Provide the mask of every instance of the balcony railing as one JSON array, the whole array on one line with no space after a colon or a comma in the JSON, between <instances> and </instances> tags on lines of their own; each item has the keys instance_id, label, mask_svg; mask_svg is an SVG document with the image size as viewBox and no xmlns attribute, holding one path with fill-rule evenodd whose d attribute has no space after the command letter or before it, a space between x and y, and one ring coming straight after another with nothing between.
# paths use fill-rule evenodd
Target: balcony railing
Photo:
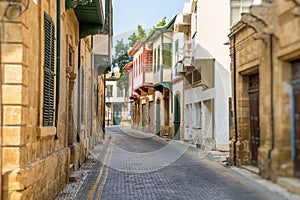
<instances>
[{"instance_id":1,"label":"balcony railing","mask_svg":"<svg viewBox=\"0 0 300 200\"><path fill-rule=\"evenodd\" d=\"M142 73L141 73L135 77L134 76L133 83L133 88L136 89L142 86L147 85L151 85L153 82L153 71L152 64L144 64L146 65L142 65Z\"/></svg>"}]
</instances>

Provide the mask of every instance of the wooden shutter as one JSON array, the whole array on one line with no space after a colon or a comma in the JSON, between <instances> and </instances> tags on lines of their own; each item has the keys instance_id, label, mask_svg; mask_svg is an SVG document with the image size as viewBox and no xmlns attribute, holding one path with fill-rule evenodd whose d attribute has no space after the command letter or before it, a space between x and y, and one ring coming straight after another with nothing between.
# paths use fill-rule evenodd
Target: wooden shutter
<instances>
[{"instance_id":1,"label":"wooden shutter","mask_svg":"<svg viewBox=\"0 0 300 200\"><path fill-rule=\"evenodd\" d=\"M54 63L55 43L55 37L54 39L55 33L54 24L50 16L45 13L44 14L44 88L43 109L43 126L53 126L54 116Z\"/></svg>"}]
</instances>

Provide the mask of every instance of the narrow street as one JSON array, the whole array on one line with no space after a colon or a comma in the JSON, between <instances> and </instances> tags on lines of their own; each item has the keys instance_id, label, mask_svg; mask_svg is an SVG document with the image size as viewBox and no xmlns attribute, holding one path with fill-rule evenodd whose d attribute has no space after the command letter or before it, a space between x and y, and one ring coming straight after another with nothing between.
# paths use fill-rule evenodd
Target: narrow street
<instances>
[{"instance_id":1,"label":"narrow street","mask_svg":"<svg viewBox=\"0 0 300 200\"><path fill-rule=\"evenodd\" d=\"M265 188L260 186L216 162L211 160L211 154L179 142L160 138L148 134L144 134L125 127L118 127L107 127L107 134L109 139L102 145L96 147L91 154L98 160L91 170L84 183L78 192L75 199L107 199L111 200L136 199L196 199L241 199L245 200L249 199L284 199L284 198L270 192Z\"/></svg>"}]
</instances>

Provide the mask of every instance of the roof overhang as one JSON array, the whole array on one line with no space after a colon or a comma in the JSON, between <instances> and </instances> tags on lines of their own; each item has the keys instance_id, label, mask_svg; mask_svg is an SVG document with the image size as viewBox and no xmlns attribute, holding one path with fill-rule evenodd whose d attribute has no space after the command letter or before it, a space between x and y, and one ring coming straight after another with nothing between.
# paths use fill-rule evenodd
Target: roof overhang
<instances>
[{"instance_id":1,"label":"roof overhang","mask_svg":"<svg viewBox=\"0 0 300 200\"><path fill-rule=\"evenodd\" d=\"M137 41L135 44L128 53L129 56L133 56L140 48L145 46L146 39L142 39L142 40Z\"/></svg>"},{"instance_id":2,"label":"roof overhang","mask_svg":"<svg viewBox=\"0 0 300 200\"><path fill-rule=\"evenodd\" d=\"M172 32L174 31L166 28L168 27L156 27L158 28L154 28L153 32L147 37L146 41L151 43L155 40L161 35L168 32Z\"/></svg>"},{"instance_id":3,"label":"roof overhang","mask_svg":"<svg viewBox=\"0 0 300 200\"><path fill-rule=\"evenodd\" d=\"M131 70L133 66L133 61L132 61L128 63L123 67L123 70Z\"/></svg>"},{"instance_id":4,"label":"roof overhang","mask_svg":"<svg viewBox=\"0 0 300 200\"><path fill-rule=\"evenodd\" d=\"M100 0L82 0L78 1L74 0L67 0L66 3L66 9L73 8L79 22L79 34L80 38L83 38L89 35L94 35L103 32L104 26L104 15L102 6L102 1Z\"/></svg>"},{"instance_id":5,"label":"roof overhang","mask_svg":"<svg viewBox=\"0 0 300 200\"><path fill-rule=\"evenodd\" d=\"M161 82L159 83L154 85L153 88L156 90L161 92L162 93L163 92L163 88L168 88L166 89L172 90L172 84L168 82Z\"/></svg>"}]
</instances>

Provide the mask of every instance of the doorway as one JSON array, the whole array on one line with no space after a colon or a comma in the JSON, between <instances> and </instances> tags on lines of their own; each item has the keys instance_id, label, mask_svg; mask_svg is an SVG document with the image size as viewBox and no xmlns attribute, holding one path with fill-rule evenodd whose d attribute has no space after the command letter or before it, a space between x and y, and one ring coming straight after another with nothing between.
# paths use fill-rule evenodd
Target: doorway
<instances>
[{"instance_id":1,"label":"doorway","mask_svg":"<svg viewBox=\"0 0 300 200\"><path fill-rule=\"evenodd\" d=\"M160 119L160 102L159 98L156 102L156 135L160 136L160 122L161 124Z\"/></svg>"},{"instance_id":2,"label":"doorway","mask_svg":"<svg viewBox=\"0 0 300 200\"><path fill-rule=\"evenodd\" d=\"M142 107L142 132L146 132L146 123L147 125L146 116L146 104L143 104Z\"/></svg>"},{"instance_id":3,"label":"doorway","mask_svg":"<svg viewBox=\"0 0 300 200\"><path fill-rule=\"evenodd\" d=\"M174 105L174 137L176 140L180 140L180 128L181 112L180 100L180 96L178 93L176 96L175 94Z\"/></svg>"},{"instance_id":4,"label":"doorway","mask_svg":"<svg viewBox=\"0 0 300 200\"><path fill-rule=\"evenodd\" d=\"M299 105L300 99L300 60L297 61L292 63L292 84L293 82L292 89L292 96L293 102L292 109L292 117L293 123L291 140L292 146L292 156L294 160L294 170L295 176L296 178L300 178L300 103Z\"/></svg>"},{"instance_id":5,"label":"doorway","mask_svg":"<svg viewBox=\"0 0 300 200\"><path fill-rule=\"evenodd\" d=\"M258 150L260 143L260 137L259 116L259 77L258 73L253 75L249 75L249 102L250 122L250 138L251 158L251 163L255 166L259 165L258 164Z\"/></svg>"}]
</instances>

